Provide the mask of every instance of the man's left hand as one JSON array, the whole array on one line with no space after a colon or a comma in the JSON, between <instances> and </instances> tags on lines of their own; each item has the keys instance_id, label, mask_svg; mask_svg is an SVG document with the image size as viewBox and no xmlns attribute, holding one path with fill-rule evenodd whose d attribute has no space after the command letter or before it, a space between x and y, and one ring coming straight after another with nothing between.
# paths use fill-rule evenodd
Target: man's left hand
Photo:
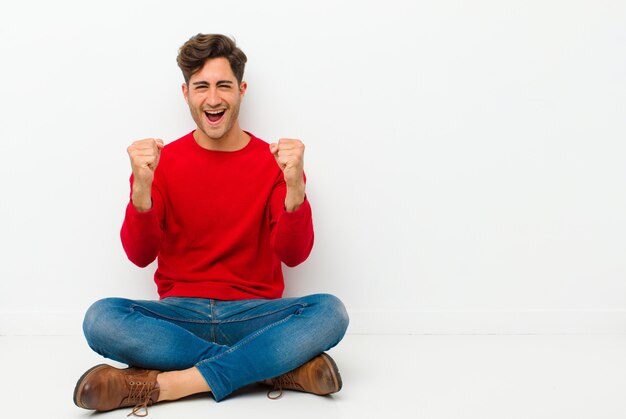
<instances>
[{"instance_id":1,"label":"man's left hand","mask_svg":"<svg viewBox=\"0 0 626 419\"><path fill-rule=\"evenodd\" d=\"M300 140L294 139L281 138L277 143L270 144L270 151L274 156L278 165L283 172L285 181L287 185L296 185L304 182L303 177L303 159L305 146Z\"/></svg>"},{"instance_id":2,"label":"man's left hand","mask_svg":"<svg viewBox=\"0 0 626 419\"><path fill-rule=\"evenodd\" d=\"M282 171L287 188L287 195L285 201L285 206L288 211L292 211L298 208L304 200L305 192L305 187L303 171L303 161L305 146L300 140L294 139L281 138L277 143L270 144L270 151L274 156L279 167Z\"/></svg>"}]
</instances>

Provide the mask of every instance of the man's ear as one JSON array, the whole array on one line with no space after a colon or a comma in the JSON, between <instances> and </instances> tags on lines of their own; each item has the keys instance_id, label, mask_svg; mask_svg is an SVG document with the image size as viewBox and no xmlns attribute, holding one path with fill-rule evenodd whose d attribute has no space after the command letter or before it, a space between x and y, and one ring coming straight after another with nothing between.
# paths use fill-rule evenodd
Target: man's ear
<instances>
[{"instance_id":1,"label":"man's ear","mask_svg":"<svg viewBox=\"0 0 626 419\"><path fill-rule=\"evenodd\" d=\"M240 98L243 98L245 94L247 87L247 83L244 81L242 81L239 87L240 91Z\"/></svg>"},{"instance_id":2,"label":"man's ear","mask_svg":"<svg viewBox=\"0 0 626 419\"><path fill-rule=\"evenodd\" d=\"M182 90L184 98L187 104L189 103L188 100L188 85L185 83L183 83L182 86Z\"/></svg>"}]
</instances>

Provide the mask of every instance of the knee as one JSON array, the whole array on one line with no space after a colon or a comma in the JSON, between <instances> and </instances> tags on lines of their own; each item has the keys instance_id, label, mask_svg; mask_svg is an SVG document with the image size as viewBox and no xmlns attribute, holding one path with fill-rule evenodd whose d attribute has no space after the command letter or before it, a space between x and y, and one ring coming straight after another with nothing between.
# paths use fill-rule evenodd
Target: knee
<instances>
[{"instance_id":1,"label":"knee","mask_svg":"<svg viewBox=\"0 0 626 419\"><path fill-rule=\"evenodd\" d=\"M126 300L118 298L106 298L97 301L90 306L85 315L83 322L83 332L88 343L94 350L102 346L102 344L115 338L115 332L118 328L116 327L117 319L122 312L124 307L127 307Z\"/></svg>"},{"instance_id":2,"label":"knee","mask_svg":"<svg viewBox=\"0 0 626 419\"><path fill-rule=\"evenodd\" d=\"M323 319L328 328L329 333L335 338L337 342L342 339L346 332L349 324L349 317L343 302L335 296L330 294L317 294Z\"/></svg>"}]
</instances>

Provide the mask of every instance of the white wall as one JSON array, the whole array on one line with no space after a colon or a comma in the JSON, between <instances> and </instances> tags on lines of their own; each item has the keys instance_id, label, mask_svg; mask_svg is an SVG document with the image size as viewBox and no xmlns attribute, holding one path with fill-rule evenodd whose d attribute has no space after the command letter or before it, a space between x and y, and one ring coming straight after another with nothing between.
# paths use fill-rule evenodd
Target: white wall
<instances>
[{"instance_id":1,"label":"white wall","mask_svg":"<svg viewBox=\"0 0 626 419\"><path fill-rule=\"evenodd\" d=\"M195 128L179 91L182 78L175 62L178 47L196 32L233 34L249 59L245 77L249 86L242 113L242 127L269 141L282 136L300 137L307 145L305 166L316 229L316 246L308 262L287 272L287 295L327 291L342 297L352 316L352 333L594 333L626 331L626 163L626 3L620 0L456 1L206 1L14 2L0 6L0 111L0 210L2 258L0 265L0 333L80 333L82 314L92 301L105 296L156 298L152 277L154 265L142 271L127 261L119 243L119 230L128 196L129 163L124 149L135 139L156 136L172 141Z\"/></svg>"}]
</instances>

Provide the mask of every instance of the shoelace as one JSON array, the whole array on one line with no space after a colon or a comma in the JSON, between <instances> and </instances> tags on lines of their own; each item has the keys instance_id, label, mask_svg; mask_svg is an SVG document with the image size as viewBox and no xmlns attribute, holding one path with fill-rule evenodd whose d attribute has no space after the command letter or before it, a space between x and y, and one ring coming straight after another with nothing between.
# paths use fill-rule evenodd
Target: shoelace
<instances>
[{"instance_id":1,"label":"shoelace","mask_svg":"<svg viewBox=\"0 0 626 419\"><path fill-rule=\"evenodd\" d=\"M296 382L293 374L288 373L272 379L273 389L267 391L267 396L269 399L276 400L281 398L283 394L283 388L290 389L298 389L303 390L302 386ZM278 392L278 394L273 397L272 393Z\"/></svg>"},{"instance_id":2,"label":"shoelace","mask_svg":"<svg viewBox=\"0 0 626 419\"><path fill-rule=\"evenodd\" d=\"M154 388L154 383L144 382L129 382L130 389L128 399L129 402L136 403L131 412L126 417L132 416L144 417L148 415L148 405L152 404L151 395L159 389Z\"/></svg>"}]
</instances>

